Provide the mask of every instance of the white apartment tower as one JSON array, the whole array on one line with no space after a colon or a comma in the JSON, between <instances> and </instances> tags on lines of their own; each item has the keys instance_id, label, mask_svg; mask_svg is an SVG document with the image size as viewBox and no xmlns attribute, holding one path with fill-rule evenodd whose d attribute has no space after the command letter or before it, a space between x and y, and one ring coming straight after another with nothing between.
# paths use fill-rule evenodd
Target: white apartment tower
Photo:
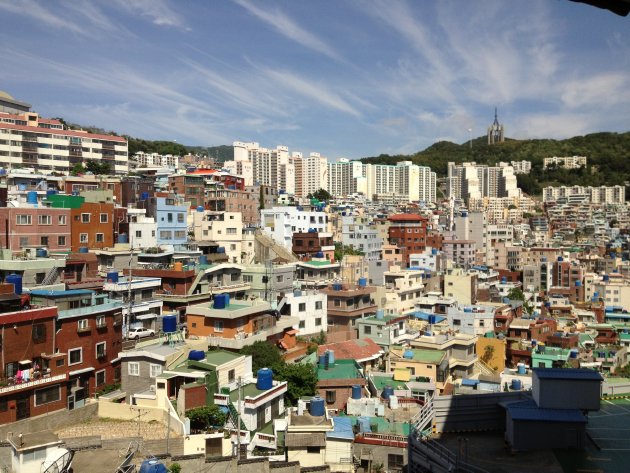
<instances>
[{"instance_id":1,"label":"white apartment tower","mask_svg":"<svg viewBox=\"0 0 630 473\"><path fill-rule=\"evenodd\" d=\"M309 156L304 156L298 152L293 152L291 158L295 171L295 195L299 197L304 197L321 189L328 190L328 167L327 158L323 157L318 153L311 152Z\"/></svg>"},{"instance_id":2,"label":"white apartment tower","mask_svg":"<svg viewBox=\"0 0 630 473\"><path fill-rule=\"evenodd\" d=\"M521 195L521 192L517 185L517 180L512 166L501 162L499 166L478 165L474 162L468 162L457 164L453 162L448 162L448 196L467 200L471 198L498 197L517 197Z\"/></svg>"},{"instance_id":3,"label":"white apartment tower","mask_svg":"<svg viewBox=\"0 0 630 473\"><path fill-rule=\"evenodd\" d=\"M245 185L253 185L257 184L270 186L290 194L295 194L295 170L288 153L288 146L278 146L274 149L263 148L257 143L233 142L234 154L234 160L225 162L224 167L233 173L242 176L245 180Z\"/></svg>"}]
</instances>

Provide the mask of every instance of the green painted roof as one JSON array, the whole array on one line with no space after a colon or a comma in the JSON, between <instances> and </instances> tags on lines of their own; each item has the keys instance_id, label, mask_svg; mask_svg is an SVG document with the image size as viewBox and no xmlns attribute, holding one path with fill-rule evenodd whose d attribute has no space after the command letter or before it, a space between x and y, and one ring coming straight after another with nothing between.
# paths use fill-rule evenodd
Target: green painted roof
<instances>
[{"instance_id":1,"label":"green painted roof","mask_svg":"<svg viewBox=\"0 0 630 473\"><path fill-rule=\"evenodd\" d=\"M381 376L374 376L371 378L375 388L379 391L382 391L386 386L390 386L396 389L408 389L407 385L401 381L394 381L393 377Z\"/></svg>"},{"instance_id":2,"label":"green painted roof","mask_svg":"<svg viewBox=\"0 0 630 473\"><path fill-rule=\"evenodd\" d=\"M58 194L55 194L46 196L46 200L52 208L62 208L77 209L81 207L85 200L85 198L81 196L64 195Z\"/></svg>"},{"instance_id":3,"label":"green painted roof","mask_svg":"<svg viewBox=\"0 0 630 473\"><path fill-rule=\"evenodd\" d=\"M317 366L317 375L319 380L338 379L348 379L361 378L362 376L359 370L359 365L353 360L344 359L340 360L336 360L333 366L331 364L327 370L323 367Z\"/></svg>"},{"instance_id":4,"label":"green painted roof","mask_svg":"<svg viewBox=\"0 0 630 473\"><path fill-rule=\"evenodd\" d=\"M413 349L413 360L426 363L432 363L437 364L444 358L445 354L444 351L436 350Z\"/></svg>"},{"instance_id":5,"label":"green painted roof","mask_svg":"<svg viewBox=\"0 0 630 473\"><path fill-rule=\"evenodd\" d=\"M242 355L222 350L216 350L207 352L205 360L199 360L201 361L214 366L218 366L223 364L234 360L242 356Z\"/></svg>"},{"instance_id":6,"label":"green painted roof","mask_svg":"<svg viewBox=\"0 0 630 473\"><path fill-rule=\"evenodd\" d=\"M254 398L268 391L269 390L260 390L257 388L255 383L251 383L241 387L241 399L248 397ZM230 401L234 402L238 401L238 390L233 390L235 391L230 392Z\"/></svg>"},{"instance_id":7,"label":"green painted roof","mask_svg":"<svg viewBox=\"0 0 630 473\"><path fill-rule=\"evenodd\" d=\"M330 261L309 261L307 262L300 262L301 265L315 266L316 267L332 265L338 263L333 263Z\"/></svg>"}]
</instances>

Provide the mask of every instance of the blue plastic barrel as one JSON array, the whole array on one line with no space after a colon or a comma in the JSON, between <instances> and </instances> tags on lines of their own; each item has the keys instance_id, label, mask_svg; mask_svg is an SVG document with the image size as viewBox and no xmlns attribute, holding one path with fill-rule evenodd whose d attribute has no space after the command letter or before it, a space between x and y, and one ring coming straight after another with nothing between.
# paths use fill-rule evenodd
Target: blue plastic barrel
<instances>
[{"instance_id":1,"label":"blue plastic barrel","mask_svg":"<svg viewBox=\"0 0 630 473\"><path fill-rule=\"evenodd\" d=\"M112 272L108 272L106 276L107 282L116 283L119 281L119 273L116 271L110 271Z\"/></svg>"},{"instance_id":2,"label":"blue plastic barrel","mask_svg":"<svg viewBox=\"0 0 630 473\"><path fill-rule=\"evenodd\" d=\"M311 399L309 408L309 412L311 416L325 416L325 404L324 399L318 396L316 396Z\"/></svg>"},{"instance_id":3,"label":"blue plastic barrel","mask_svg":"<svg viewBox=\"0 0 630 473\"><path fill-rule=\"evenodd\" d=\"M177 316L175 315L165 315L162 319L162 329L164 333L173 333L177 331Z\"/></svg>"},{"instance_id":4,"label":"blue plastic barrel","mask_svg":"<svg viewBox=\"0 0 630 473\"><path fill-rule=\"evenodd\" d=\"M23 291L22 280L22 276L14 273L10 273L12 274L7 275L5 279L5 283L12 284L14 285L14 293L17 295L21 295Z\"/></svg>"},{"instance_id":5,"label":"blue plastic barrel","mask_svg":"<svg viewBox=\"0 0 630 473\"><path fill-rule=\"evenodd\" d=\"M351 395L352 399L361 399L362 395L362 389L360 385L353 385L352 388L352 393Z\"/></svg>"},{"instance_id":6,"label":"blue plastic barrel","mask_svg":"<svg viewBox=\"0 0 630 473\"><path fill-rule=\"evenodd\" d=\"M257 389L262 390L270 390L273 386L273 371L268 368L260 368L257 373L257 380L256 385Z\"/></svg>"}]
</instances>

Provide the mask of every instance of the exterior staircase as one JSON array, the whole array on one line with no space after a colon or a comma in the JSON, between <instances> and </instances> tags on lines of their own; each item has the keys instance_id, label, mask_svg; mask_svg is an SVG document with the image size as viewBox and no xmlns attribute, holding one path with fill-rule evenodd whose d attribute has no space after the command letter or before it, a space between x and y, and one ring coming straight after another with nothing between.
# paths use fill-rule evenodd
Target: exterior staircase
<instances>
[{"instance_id":1,"label":"exterior staircase","mask_svg":"<svg viewBox=\"0 0 630 473\"><path fill-rule=\"evenodd\" d=\"M39 285L44 286L46 286L54 283L57 279L59 275L59 267L56 266L49 269L42 281Z\"/></svg>"},{"instance_id":2,"label":"exterior staircase","mask_svg":"<svg viewBox=\"0 0 630 473\"><path fill-rule=\"evenodd\" d=\"M235 428L238 424L238 420L239 418L237 410L232 402L231 401L228 403L228 407L231 421ZM247 430L247 429L242 419L240 419L240 429L243 430Z\"/></svg>"},{"instance_id":3,"label":"exterior staircase","mask_svg":"<svg viewBox=\"0 0 630 473\"><path fill-rule=\"evenodd\" d=\"M426 437L430 435L431 431L431 425L435 415L433 400L435 395L431 395L427 400L418 413L411 419L412 429L418 437Z\"/></svg>"},{"instance_id":4,"label":"exterior staircase","mask_svg":"<svg viewBox=\"0 0 630 473\"><path fill-rule=\"evenodd\" d=\"M486 363L480 359L477 359L474 366L475 370L484 375L489 376L493 378L499 377L499 373L493 369Z\"/></svg>"},{"instance_id":5,"label":"exterior staircase","mask_svg":"<svg viewBox=\"0 0 630 473\"><path fill-rule=\"evenodd\" d=\"M261 229L257 229L254 234L257 247L256 249L261 251L256 251L258 257L260 261L274 260L274 259L279 258L283 260L287 263L296 262L300 259L290 250L284 246L278 243ZM275 258L270 256L272 252L275 256Z\"/></svg>"}]
</instances>

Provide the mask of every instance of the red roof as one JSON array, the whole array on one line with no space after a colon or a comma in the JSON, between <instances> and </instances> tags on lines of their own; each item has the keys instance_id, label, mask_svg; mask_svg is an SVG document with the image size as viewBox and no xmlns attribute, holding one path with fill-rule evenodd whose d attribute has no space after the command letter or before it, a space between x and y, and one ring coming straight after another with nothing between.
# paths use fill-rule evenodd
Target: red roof
<instances>
[{"instance_id":1,"label":"red roof","mask_svg":"<svg viewBox=\"0 0 630 473\"><path fill-rule=\"evenodd\" d=\"M202 175L213 174L217 172L217 170L215 169L198 169L191 172L189 172L186 174L193 175Z\"/></svg>"},{"instance_id":2,"label":"red roof","mask_svg":"<svg viewBox=\"0 0 630 473\"><path fill-rule=\"evenodd\" d=\"M0 122L0 128L12 129L31 132L35 133L50 134L72 136L106 140L110 141L127 142L127 140L121 137L112 135L94 134L87 132L72 130L49 129L47 128L19 125L12 124L8 123Z\"/></svg>"},{"instance_id":3,"label":"red roof","mask_svg":"<svg viewBox=\"0 0 630 473\"><path fill-rule=\"evenodd\" d=\"M416 214L395 214L388 217L388 220L395 222L397 221L404 222L420 222L426 220L423 216Z\"/></svg>"},{"instance_id":4,"label":"red roof","mask_svg":"<svg viewBox=\"0 0 630 473\"><path fill-rule=\"evenodd\" d=\"M372 340L367 338L365 339L349 340L337 343L334 343L318 346L318 355L322 355L327 350L334 350L335 359L354 359L358 361L372 358L379 355L383 352L382 348Z\"/></svg>"}]
</instances>

